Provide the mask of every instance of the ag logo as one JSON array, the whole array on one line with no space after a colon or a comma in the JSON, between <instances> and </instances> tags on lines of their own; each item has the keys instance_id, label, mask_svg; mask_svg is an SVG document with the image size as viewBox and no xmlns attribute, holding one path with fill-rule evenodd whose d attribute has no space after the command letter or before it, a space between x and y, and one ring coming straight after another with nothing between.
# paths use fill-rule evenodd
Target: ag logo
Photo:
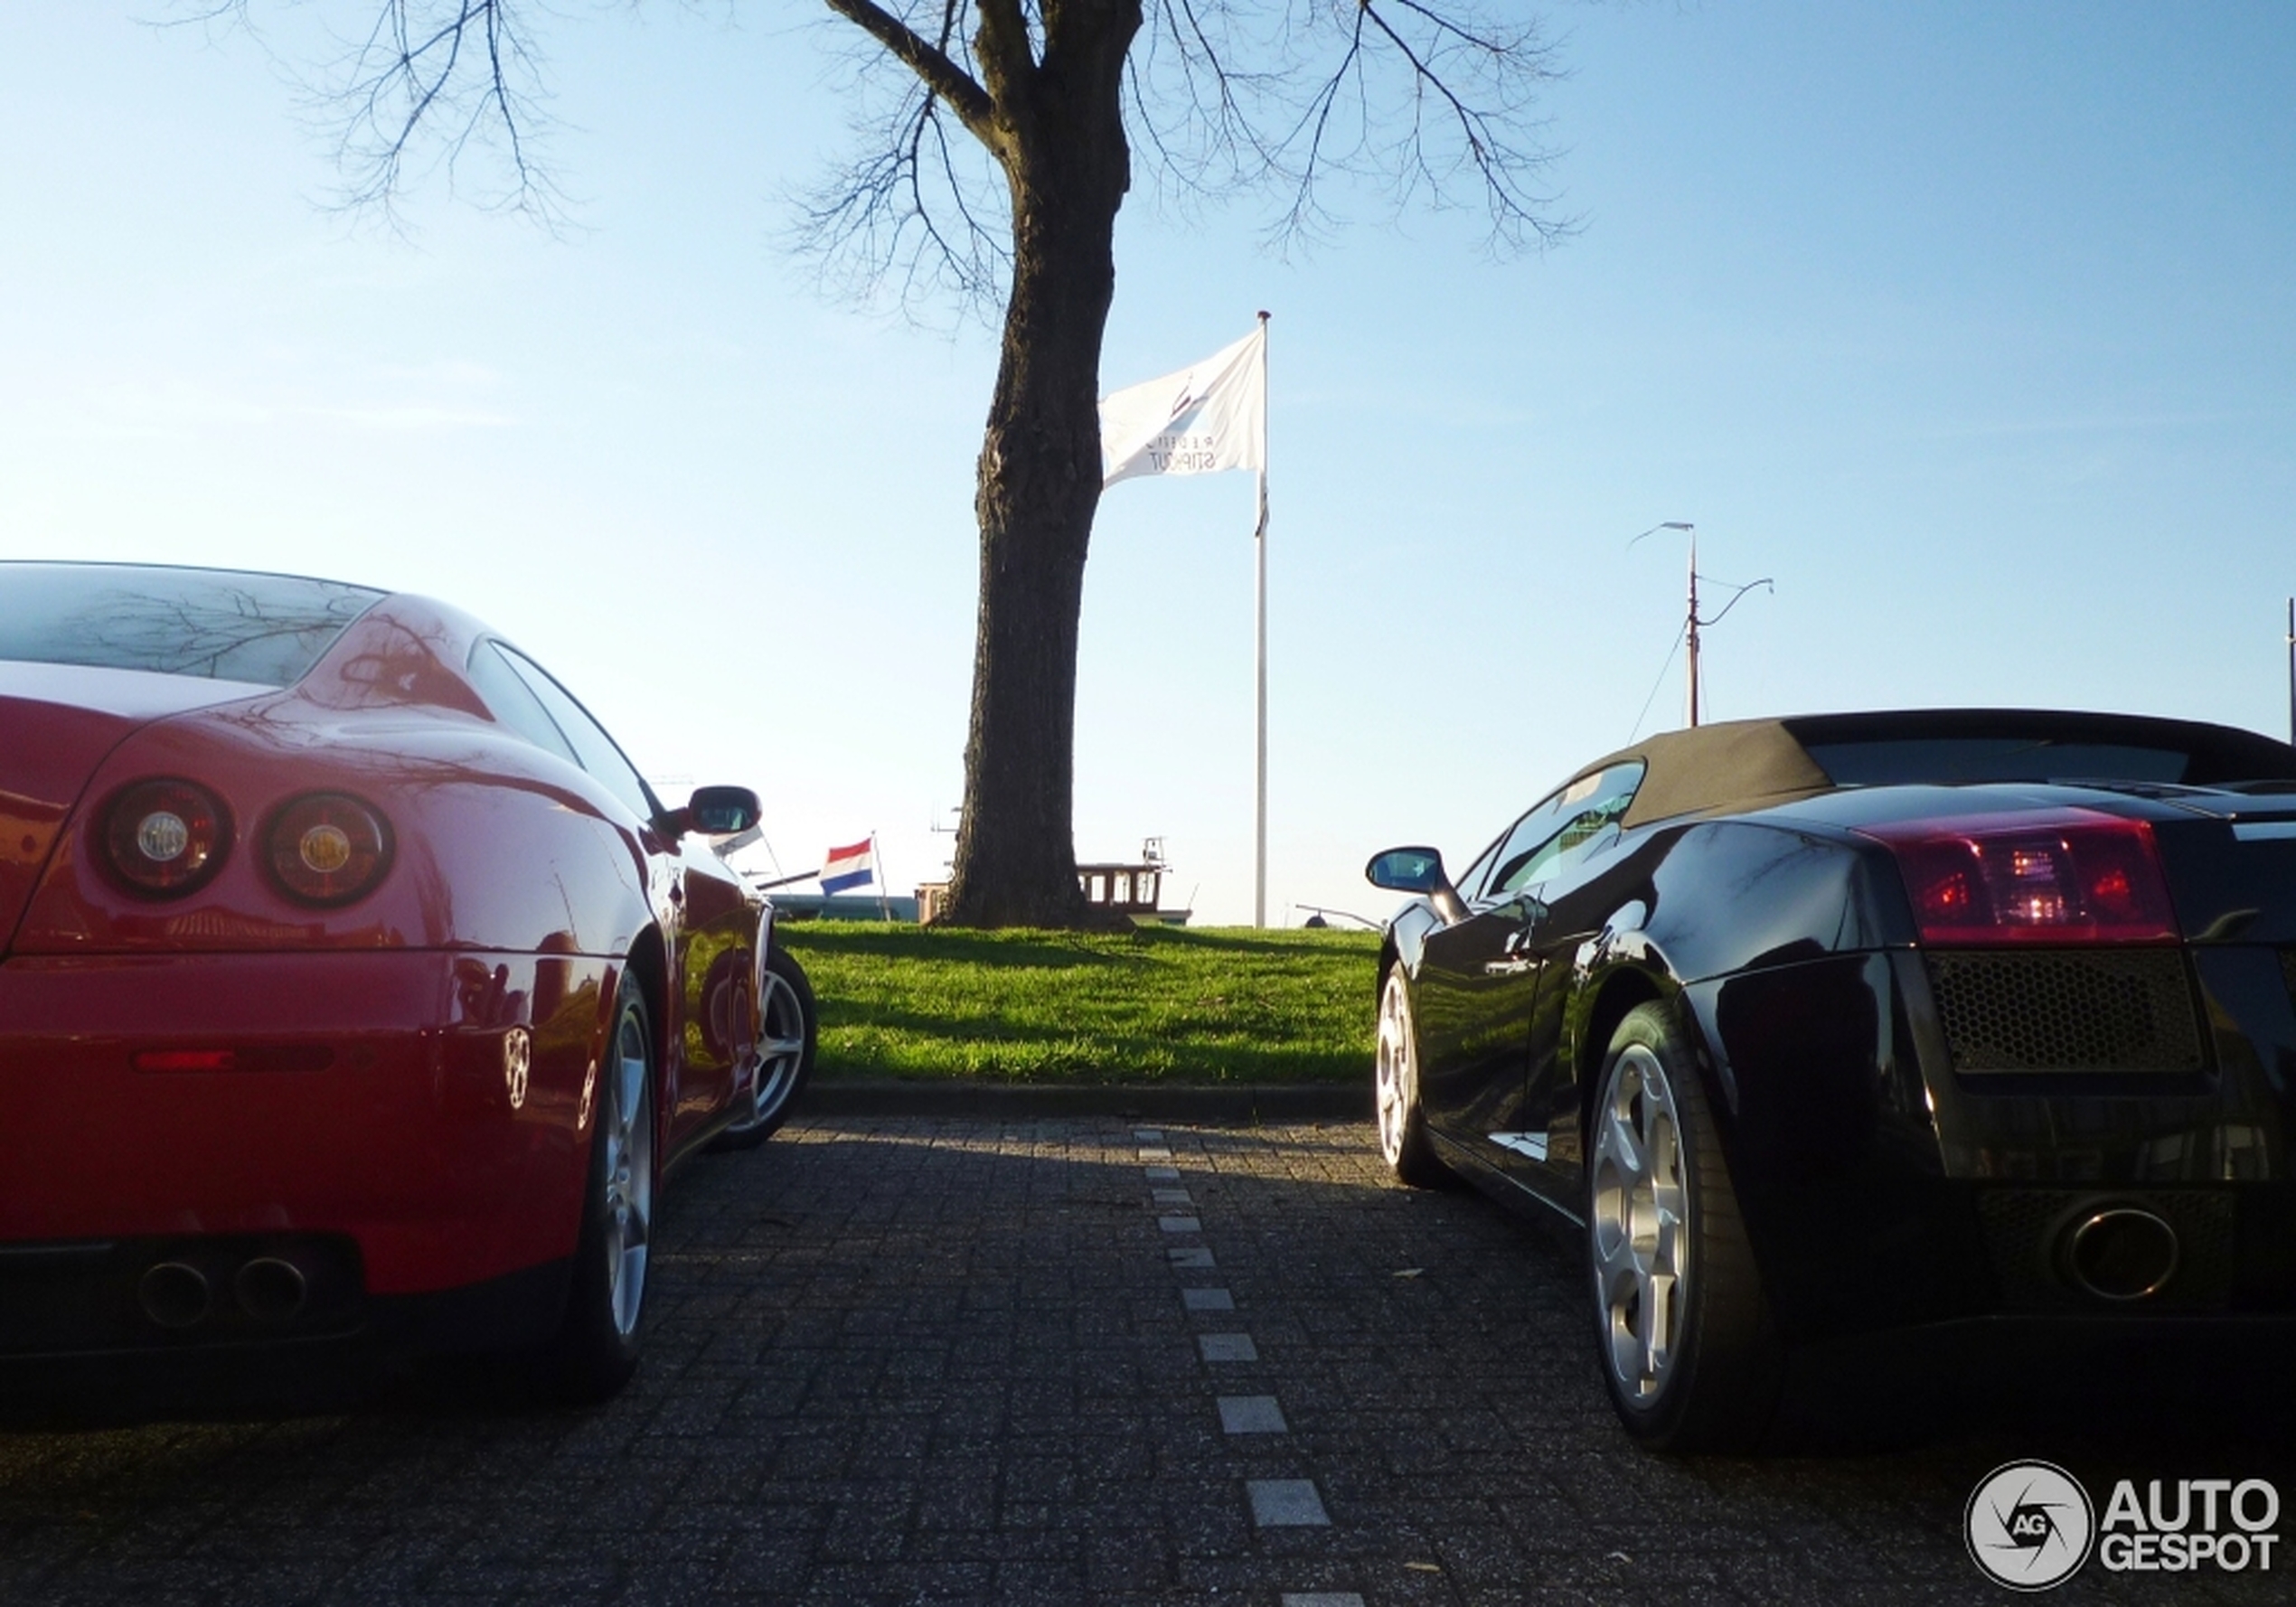
<instances>
[{"instance_id":1,"label":"ag logo","mask_svg":"<svg viewBox=\"0 0 2296 1607\"><path fill-rule=\"evenodd\" d=\"M522 1108L528 1092L532 1056L531 1037L527 1028L514 1025L504 1036L503 1048L504 1075L509 1103L513 1111Z\"/></svg>"},{"instance_id":2,"label":"ag logo","mask_svg":"<svg viewBox=\"0 0 2296 1607\"><path fill-rule=\"evenodd\" d=\"M2096 1528L2094 1510L2085 1489L2065 1470L2045 1461L2017 1461L1997 1468L1973 1490L1964 1512L1964 1537L1972 1560L1990 1579L2009 1589L2032 1592L2052 1588L2072 1576L2089 1557Z\"/></svg>"}]
</instances>

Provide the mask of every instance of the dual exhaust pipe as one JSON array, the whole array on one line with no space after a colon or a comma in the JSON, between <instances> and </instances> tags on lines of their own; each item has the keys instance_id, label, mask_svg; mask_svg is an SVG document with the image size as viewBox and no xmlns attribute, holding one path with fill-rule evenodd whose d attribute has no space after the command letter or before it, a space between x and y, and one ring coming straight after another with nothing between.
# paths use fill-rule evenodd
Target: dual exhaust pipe
<instances>
[{"instance_id":1,"label":"dual exhaust pipe","mask_svg":"<svg viewBox=\"0 0 2296 1607\"><path fill-rule=\"evenodd\" d=\"M205 1271L186 1262L171 1260L155 1264L146 1270L137 1284L137 1302L146 1317L163 1329L181 1332L198 1327L215 1313L220 1294ZM244 1262L230 1279L229 1294L240 1315L260 1325L287 1323L303 1311L309 1296L309 1279L292 1261L265 1255Z\"/></svg>"}]
</instances>

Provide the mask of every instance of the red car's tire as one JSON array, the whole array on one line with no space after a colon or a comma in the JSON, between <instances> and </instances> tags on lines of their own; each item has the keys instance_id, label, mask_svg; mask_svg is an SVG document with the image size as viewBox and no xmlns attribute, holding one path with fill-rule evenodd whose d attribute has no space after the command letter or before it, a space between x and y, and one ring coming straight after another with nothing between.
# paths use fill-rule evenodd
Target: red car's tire
<instances>
[{"instance_id":1,"label":"red car's tire","mask_svg":"<svg viewBox=\"0 0 2296 1607\"><path fill-rule=\"evenodd\" d=\"M588 1178L569 1299L560 1331L541 1356L542 1379L556 1397L577 1404L601 1401L617 1392L635 1370L647 1279L649 1242L655 1187L656 1057L650 1012L637 979L625 971L599 1070Z\"/></svg>"}]
</instances>

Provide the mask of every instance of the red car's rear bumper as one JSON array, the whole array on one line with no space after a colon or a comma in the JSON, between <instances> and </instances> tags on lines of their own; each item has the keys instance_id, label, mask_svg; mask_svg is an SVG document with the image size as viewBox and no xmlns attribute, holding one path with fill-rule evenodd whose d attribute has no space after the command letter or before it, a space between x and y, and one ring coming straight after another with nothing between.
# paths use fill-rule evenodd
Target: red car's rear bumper
<instances>
[{"instance_id":1,"label":"red car's rear bumper","mask_svg":"<svg viewBox=\"0 0 2296 1607\"><path fill-rule=\"evenodd\" d=\"M353 1282L343 1315L447 1291L558 1283L531 1274L571 1255L579 1228L600 1033L616 979L611 963L578 956L386 951L123 958L17 956L0 967L0 1281L149 1255L191 1263L221 1283L216 1302L228 1315L237 1268L268 1246L306 1245L318 1283ZM44 1349L37 1335L0 1336L0 1349Z\"/></svg>"}]
</instances>

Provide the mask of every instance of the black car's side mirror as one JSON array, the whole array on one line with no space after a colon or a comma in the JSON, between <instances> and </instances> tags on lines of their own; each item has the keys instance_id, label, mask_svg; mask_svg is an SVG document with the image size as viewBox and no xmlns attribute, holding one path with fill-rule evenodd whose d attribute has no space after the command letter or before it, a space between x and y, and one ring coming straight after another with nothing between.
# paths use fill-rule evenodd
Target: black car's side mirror
<instances>
[{"instance_id":1,"label":"black car's side mirror","mask_svg":"<svg viewBox=\"0 0 2296 1607\"><path fill-rule=\"evenodd\" d=\"M749 788L729 785L711 785L696 788L685 808L672 812L663 823L675 835L695 832L719 837L743 832L757 824L762 814L762 804L757 794Z\"/></svg>"},{"instance_id":2,"label":"black car's side mirror","mask_svg":"<svg viewBox=\"0 0 2296 1607\"><path fill-rule=\"evenodd\" d=\"M1445 872L1439 850L1427 846L1393 848L1372 857L1364 869L1368 880L1376 887L1425 896L1448 925L1466 919L1467 910Z\"/></svg>"}]
</instances>

